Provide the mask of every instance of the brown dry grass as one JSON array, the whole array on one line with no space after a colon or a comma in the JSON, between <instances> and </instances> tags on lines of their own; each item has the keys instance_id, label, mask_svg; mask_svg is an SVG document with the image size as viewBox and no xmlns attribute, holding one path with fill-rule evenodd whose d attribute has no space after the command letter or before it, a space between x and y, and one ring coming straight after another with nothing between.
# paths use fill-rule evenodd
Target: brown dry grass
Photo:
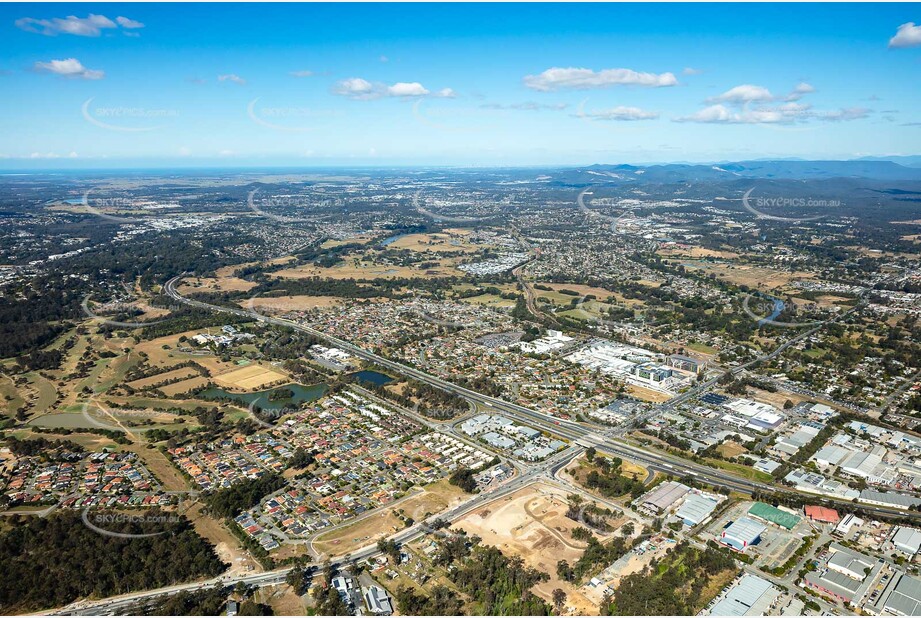
<instances>
[{"instance_id":1,"label":"brown dry grass","mask_svg":"<svg viewBox=\"0 0 921 618\"><path fill-rule=\"evenodd\" d=\"M403 528L403 524L392 512L391 508L385 508L382 512L375 513L348 526L322 534L314 541L313 546L318 552L329 556L345 554L362 547L373 544L378 540L394 533Z\"/></svg>"},{"instance_id":2,"label":"brown dry grass","mask_svg":"<svg viewBox=\"0 0 921 618\"><path fill-rule=\"evenodd\" d=\"M225 292L248 291L259 284L228 275L214 278L192 278L184 279L178 290L181 294L186 294L200 292Z\"/></svg>"},{"instance_id":3,"label":"brown dry grass","mask_svg":"<svg viewBox=\"0 0 921 618\"><path fill-rule=\"evenodd\" d=\"M142 389L158 383L182 377L185 378L194 375L198 375L198 373L194 368L188 367L185 367L169 371L126 383L134 389Z\"/></svg>"},{"instance_id":4,"label":"brown dry grass","mask_svg":"<svg viewBox=\"0 0 921 618\"><path fill-rule=\"evenodd\" d=\"M427 251L439 253L452 253L457 252L474 253L490 247L487 245L480 245L469 243L465 238L470 235L468 230L461 234L454 230L445 230L445 233L418 234L409 234L393 242L389 247L397 249L407 249L412 251L423 252Z\"/></svg>"},{"instance_id":5,"label":"brown dry grass","mask_svg":"<svg viewBox=\"0 0 921 618\"><path fill-rule=\"evenodd\" d=\"M287 375L275 369L256 364L251 365L232 370L222 374L214 376L213 380L220 385L247 390L256 390L277 382L287 380Z\"/></svg>"},{"instance_id":6,"label":"brown dry grass","mask_svg":"<svg viewBox=\"0 0 921 618\"><path fill-rule=\"evenodd\" d=\"M658 250L658 254L664 256L686 256L694 258L702 258L709 257L729 259L739 258L739 254L729 251L712 250L700 247L692 247L677 246Z\"/></svg>"},{"instance_id":7,"label":"brown dry grass","mask_svg":"<svg viewBox=\"0 0 921 618\"><path fill-rule=\"evenodd\" d=\"M342 304L345 301L341 298L328 296L312 296L300 295L298 296L261 297L254 298L251 305L258 310L273 310L280 311L303 310L318 308L326 308ZM250 308L250 301L249 300L238 303L245 308ZM380 302L380 298L368 299L374 302Z\"/></svg>"},{"instance_id":8,"label":"brown dry grass","mask_svg":"<svg viewBox=\"0 0 921 618\"><path fill-rule=\"evenodd\" d=\"M659 403L667 401L672 398L672 395L632 384L627 384L626 389L629 394L639 399L650 402Z\"/></svg>"},{"instance_id":9,"label":"brown dry grass","mask_svg":"<svg viewBox=\"0 0 921 618\"><path fill-rule=\"evenodd\" d=\"M159 390L169 397L188 392L194 389L204 386L209 383L209 378L202 376L192 377L192 378L161 387L157 390Z\"/></svg>"},{"instance_id":10,"label":"brown dry grass","mask_svg":"<svg viewBox=\"0 0 921 618\"><path fill-rule=\"evenodd\" d=\"M371 261L362 260L356 265L351 259L330 268L323 268L312 265L304 265L280 270L274 273L275 278L307 278L316 276L321 278L366 280L379 279L461 276L465 273L453 267L454 260L440 260L437 267L430 269L422 269L414 267L382 264Z\"/></svg>"}]
</instances>

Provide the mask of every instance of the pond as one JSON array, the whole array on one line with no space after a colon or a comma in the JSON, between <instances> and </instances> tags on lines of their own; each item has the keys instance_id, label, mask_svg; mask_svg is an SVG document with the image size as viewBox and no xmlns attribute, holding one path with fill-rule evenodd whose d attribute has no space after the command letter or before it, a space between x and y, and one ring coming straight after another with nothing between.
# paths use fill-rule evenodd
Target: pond
<instances>
[{"instance_id":1,"label":"pond","mask_svg":"<svg viewBox=\"0 0 921 618\"><path fill-rule=\"evenodd\" d=\"M358 380L375 386L383 386L393 381L395 379L390 376L373 370L364 370L349 375L349 376Z\"/></svg>"},{"instance_id":2,"label":"pond","mask_svg":"<svg viewBox=\"0 0 921 618\"><path fill-rule=\"evenodd\" d=\"M390 237L380 242L380 246L387 246L408 235L406 234L399 234Z\"/></svg>"},{"instance_id":3,"label":"pond","mask_svg":"<svg viewBox=\"0 0 921 618\"><path fill-rule=\"evenodd\" d=\"M306 386L292 383L265 390L248 393L236 393L227 391L221 388L214 387L203 390L197 394L195 398L213 400L229 400L247 406L255 402L258 406L263 408L293 406L298 406L303 403L315 401L324 395L328 386L324 383ZM294 396L283 399L269 400L270 393L279 390L291 390Z\"/></svg>"}]
</instances>

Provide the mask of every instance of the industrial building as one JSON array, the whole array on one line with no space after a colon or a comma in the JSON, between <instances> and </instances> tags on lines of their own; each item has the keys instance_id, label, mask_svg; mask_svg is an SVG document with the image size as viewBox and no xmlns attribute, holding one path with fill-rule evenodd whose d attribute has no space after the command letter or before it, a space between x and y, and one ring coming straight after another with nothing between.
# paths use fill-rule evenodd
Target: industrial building
<instances>
[{"instance_id":1,"label":"industrial building","mask_svg":"<svg viewBox=\"0 0 921 618\"><path fill-rule=\"evenodd\" d=\"M791 530L798 524L801 518L793 514L761 502L755 502L749 510L748 515L754 518Z\"/></svg>"},{"instance_id":2,"label":"industrial building","mask_svg":"<svg viewBox=\"0 0 921 618\"><path fill-rule=\"evenodd\" d=\"M892 577L883 591L872 606L864 607L868 611L878 614L886 614L898 616L921 616L921 580L906 574L899 573Z\"/></svg>"},{"instance_id":3,"label":"industrial building","mask_svg":"<svg viewBox=\"0 0 921 618\"><path fill-rule=\"evenodd\" d=\"M642 497L639 501L638 509L651 515L658 515L667 510L673 505L683 498L690 490L689 486L673 481L667 481L662 483Z\"/></svg>"},{"instance_id":4,"label":"industrial building","mask_svg":"<svg viewBox=\"0 0 921 618\"><path fill-rule=\"evenodd\" d=\"M710 609L708 613L714 616L761 616L766 615L768 611L782 594L768 581L753 574L744 574L730 589L723 598Z\"/></svg>"},{"instance_id":5,"label":"industrial building","mask_svg":"<svg viewBox=\"0 0 921 618\"><path fill-rule=\"evenodd\" d=\"M682 520L685 525L690 527L700 524L708 519L719 503L716 498L698 493L689 495L676 513L676 516Z\"/></svg>"},{"instance_id":6,"label":"industrial building","mask_svg":"<svg viewBox=\"0 0 921 618\"><path fill-rule=\"evenodd\" d=\"M722 531L719 541L723 544L728 546L738 551L745 551L748 547L758 543L766 527L754 520L747 517L742 517L734 522Z\"/></svg>"},{"instance_id":7,"label":"industrial building","mask_svg":"<svg viewBox=\"0 0 921 618\"><path fill-rule=\"evenodd\" d=\"M909 556L913 556L921 550L921 530L903 526L897 526L891 538L891 543L895 549Z\"/></svg>"},{"instance_id":8,"label":"industrial building","mask_svg":"<svg viewBox=\"0 0 921 618\"><path fill-rule=\"evenodd\" d=\"M868 489L860 492L860 501L869 504L884 506L892 506L904 509L910 509L911 507L921 505L921 499L903 494L891 492L882 492Z\"/></svg>"},{"instance_id":9,"label":"industrial building","mask_svg":"<svg viewBox=\"0 0 921 618\"><path fill-rule=\"evenodd\" d=\"M829 545L829 555L824 563L819 565L818 570L808 572L803 579L803 583L814 590L830 598L855 606L859 605L873 587L884 565L883 561L865 555L834 542Z\"/></svg>"},{"instance_id":10,"label":"industrial building","mask_svg":"<svg viewBox=\"0 0 921 618\"><path fill-rule=\"evenodd\" d=\"M811 505L807 505L804 510L806 516L812 521L822 523L837 524L840 518L836 510L824 507Z\"/></svg>"}]
</instances>

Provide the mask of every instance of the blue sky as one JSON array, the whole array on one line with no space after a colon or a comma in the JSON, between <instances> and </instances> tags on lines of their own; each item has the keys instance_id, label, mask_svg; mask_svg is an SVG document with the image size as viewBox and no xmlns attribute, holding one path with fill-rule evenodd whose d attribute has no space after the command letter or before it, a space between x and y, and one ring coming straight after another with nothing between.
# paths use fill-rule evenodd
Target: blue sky
<instances>
[{"instance_id":1,"label":"blue sky","mask_svg":"<svg viewBox=\"0 0 921 618\"><path fill-rule=\"evenodd\" d=\"M921 4L461 4L179 5L171 4L0 4L0 82L6 95L0 99L0 168L165 166L536 165L734 160L770 157L835 158L918 154L921 126Z\"/></svg>"}]
</instances>

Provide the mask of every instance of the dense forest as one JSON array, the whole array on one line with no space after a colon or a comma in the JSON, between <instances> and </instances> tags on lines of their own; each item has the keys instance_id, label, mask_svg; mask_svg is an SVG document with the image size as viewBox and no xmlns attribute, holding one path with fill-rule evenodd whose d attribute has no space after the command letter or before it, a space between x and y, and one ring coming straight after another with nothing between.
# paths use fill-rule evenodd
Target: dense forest
<instances>
[{"instance_id":1,"label":"dense forest","mask_svg":"<svg viewBox=\"0 0 921 618\"><path fill-rule=\"evenodd\" d=\"M148 521L115 521L106 523L106 529L116 532L138 534L166 531L153 537L119 538L101 534L85 526L78 512L60 511L46 518L27 517L0 535L0 560L4 575L0 580L0 612L7 614L29 612L66 605L80 598L112 596L138 590L147 590L196 579L215 577L227 567L218 558L209 544L194 531L189 521L182 517L178 522L164 523L155 520L168 514L157 510L147 511Z\"/></svg>"}]
</instances>

